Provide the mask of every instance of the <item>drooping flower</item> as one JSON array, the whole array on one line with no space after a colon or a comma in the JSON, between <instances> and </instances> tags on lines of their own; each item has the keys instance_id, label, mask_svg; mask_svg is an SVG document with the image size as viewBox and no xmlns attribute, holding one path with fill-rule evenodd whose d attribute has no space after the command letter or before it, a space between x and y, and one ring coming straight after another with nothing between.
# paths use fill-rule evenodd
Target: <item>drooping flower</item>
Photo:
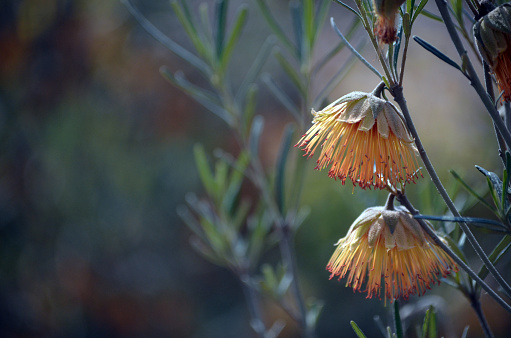
<instances>
[{"instance_id":1,"label":"drooping flower","mask_svg":"<svg viewBox=\"0 0 511 338\"><path fill-rule=\"evenodd\" d=\"M406 0L373 0L373 5L375 12L376 16L376 20L375 24L374 29L375 34L379 41L385 44L390 44L397 40L397 33L395 19L399 8Z\"/></svg>"},{"instance_id":2,"label":"drooping flower","mask_svg":"<svg viewBox=\"0 0 511 338\"><path fill-rule=\"evenodd\" d=\"M473 27L473 31L478 49L482 57L492 70L495 76L499 89L504 92L502 98L504 101L511 102L511 4L507 3L494 9L477 21Z\"/></svg>"},{"instance_id":3,"label":"drooping flower","mask_svg":"<svg viewBox=\"0 0 511 338\"><path fill-rule=\"evenodd\" d=\"M453 260L426 234L416 220L407 212L403 209L388 210L384 207L373 207L365 210L352 224L346 236L337 242L337 247L327 266L327 270L331 273L330 279L337 275L341 279L347 277L346 286L352 287L354 291L367 292L367 298L377 297L381 299L381 292L383 289L384 297L392 301L400 297L406 299L411 295L422 295L432 284L440 283L440 277L445 277L452 271L457 271L457 267Z\"/></svg>"},{"instance_id":4,"label":"drooping flower","mask_svg":"<svg viewBox=\"0 0 511 338\"><path fill-rule=\"evenodd\" d=\"M315 169L320 170L331 165L328 175L333 178L338 179L344 184L347 178L364 189L372 187L382 189L386 188L389 184L394 186L398 183L414 182L418 175L418 164L416 156L417 151L402 115L393 104L370 93L354 92L337 100L319 112L311 111L314 117L312 126L295 146L301 147L309 158L313 156L317 148L321 144L321 152Z\"/></svg>"}]
</instances>

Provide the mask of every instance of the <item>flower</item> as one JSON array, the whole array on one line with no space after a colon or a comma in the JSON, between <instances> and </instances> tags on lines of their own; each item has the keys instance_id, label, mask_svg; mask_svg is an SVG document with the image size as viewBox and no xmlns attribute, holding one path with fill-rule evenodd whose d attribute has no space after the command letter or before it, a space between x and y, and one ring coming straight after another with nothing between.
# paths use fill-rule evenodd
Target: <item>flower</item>
<instances>
[{"instance_id":1,"label":"flower","mask_svg":"<svg viewBox=\"0 0 511 338\"><path fill-rule=\"evenodd\" d=\"M319 112L311 111L314 117L312 126L295 146L299 146L305 151L308 158L312 157L317 147L321 144L321 152L315 169L320 170L332 164L328 175L335 179L340 179L343 185L347 178L364 189L372 187L382 189L386 188L389 184L412 182L417 178L418 164L415 154L417 150L413 144L413 140L406 127L404 118L394 105L369 93L353 92L337 100Z\"/></svg>"},{"instance_id":2,"label":"flower","mask_svg":"<svg viewBox=\"0 0 511 338\"><path fill-rule=\"evenodd\" d=\"M386 44L390 44L397 40L397 31L395 25L395 18L399 8L406 0L373 0L373 5L375 12L376 16L376 20L375 24L374 29L375 34L382 43Z\"/></svg>"},{"instance_id":3,"label":"flower","mask_svg":"<svg viewBox=\"0 0 511 338\"><path fill-rule=\"evenodd\" d=\"M473 31L475 39L479 52L484 60L490 67L495 76L500 91L504 92L502 97L504 101L511 101L511 4L507 3L494 9L477 21L473 27Z\"/></svg>"},{"instance_id":4,"label":"flower","mask_svg":"<svg viewBox=\"0 0 511 338\"><path fill-rule=\"evenodd\" d=\"M347 276L347 285L360 292L367 292L367 299L376 296L382 299L380 294L383 287L386 298L392 301L400 297L406 299L412 294L422 295L432 284L440 283L440 277L445 277L452 271L457 271L457 267L453 260L425 233L417 221L407 212L401 208L389 210L384 207L373 207L365 210L352 224L346 236L337 242L337 247L327 266L327 270L331 273L330 279L339 275L339 280ZM361 290L365 282L365 289Z\"/></svg>"}]
</instances>

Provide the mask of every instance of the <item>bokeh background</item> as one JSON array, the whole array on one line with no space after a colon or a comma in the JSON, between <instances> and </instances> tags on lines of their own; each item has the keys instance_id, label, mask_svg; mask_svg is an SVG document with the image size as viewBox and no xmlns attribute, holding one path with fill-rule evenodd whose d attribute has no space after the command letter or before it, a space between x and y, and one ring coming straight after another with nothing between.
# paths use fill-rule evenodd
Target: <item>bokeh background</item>
<instances>
[{"instance_id":1,"label":"bokeh background","mask_svg":"<svg viewBox=\"0 0 511 338\"><path fill-rule=\"evenodd\" d=\"M184 203L186 192L202 193L193 158L193 144L202 143L210 154L218 147L236 153L237 146L224 123L165 81L158 71L161 65L184 72L192 82L204 81L196 72L144 32L119 1L101 0L4 0L0 2L0 335L4 337L252 337L241 288L233 274L202 259L189 244L190 232L176 214L177 206ZM492 125L465 77L412 42L404 86L410 108L431 158L448 186L454 185L448 169L456 169L481 193L487 190L485 179L473 168L474 163L500 173ZM306 181L304 203L311 206L311 214L298 232L295 245L304 295L325 301L317 332L320 337L354 337L348 321L353 320L371 337L380 335L372 317L379 315L385 324L390 324L390 307L376 299L367 300L335 280L329 281L325 267L335 243L364 208L384 201L386 194L372 191L355 191L311 170ZM456 291L443 284L421 298L412 297L404 309L415 314L408 322L412 325L420 322L423 311L430 304L437 306L442 334L448 337L461 336L464 326L470 325L469 338L482 335L468 302ZM249 20L231 65L232 74L243 73L270 32L254 1L231 0L231 15L242 2L249 6ZM292 118L261 84L262 93L257 112L267 119L261 155L269 171L274 164L283 128ZM186 47L192 49L167 0L152 0L133 2L159 29ZM442 24L420 17L414 32L457 60ZM378 82L372 73L358 64L335 91L336 97L354 90L371 91ZM504 338L510 329L509 315L483 294L483 304L496 335ZM426 178L409 189L424 213L433 212L438 199ZM269 300L263 304L268 324L280 317L288 322L282 336L298 336L295 325ZM269 5L284 27L290 27L289 1L275 0ZM328 25L323 30L317 54L321 55L339 41ZM353 15L333 3L330 13L341 29L349 25ZM318 88L349 54L345 50L316 80ZM285 76L271 57L264 69L286 84ZM497 236L479 233L488 251ZM471 208L470 215L490 217L482 208ZM264 260L275 262L279 254L270 250ZM369 61L377 62L369 47L363 52ZM189 0L195 10L200 2L215 2ZM508 258L498 267L505 272ZM460 194L457 202L462 204L466 195Z\"/></svg>"}]
</instances>

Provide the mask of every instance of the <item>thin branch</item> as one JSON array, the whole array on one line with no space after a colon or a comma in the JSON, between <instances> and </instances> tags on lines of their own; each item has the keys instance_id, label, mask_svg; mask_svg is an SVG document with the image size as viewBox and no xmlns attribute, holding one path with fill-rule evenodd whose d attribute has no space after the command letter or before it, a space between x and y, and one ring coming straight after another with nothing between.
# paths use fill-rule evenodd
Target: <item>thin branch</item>
<instances>
[{"instance_id":1,"label":"thin branch","mask_svg":"<svg viewBox=\"0 0 511 338\"><path fill-rule=\"evenodd\" d=\"M465 66L466 72L470 78L471 82L471 86L473 86L483 103L505 141L508 147L511 148L511 134L502 121L497 110L486 93L469 58L456 30L455 26L449 14L445 0L435 0L436 3L448 31L452 41L455 46L458 53Z\"/></svg>"},{"instance_id":2,"label":"thin branch","mask_svg":"<svg viewBox=\"0 0 511 338\"><path fill-rule=\"evenodd\" d=\"M455 262L459 267L466 271L469 276L474 280L492 297L507 311L511 314L511 306L508 304L487 284L458 256L449 248L449 246L442 241L431 227L421 219L417 219L417 220L421 226L424 231L432 238L436 245L442 248ZM401 193L400 192L397 196L398 201L413 215L419 215L419 213L413 206L406 196Z\"/></svg>"},{"instance_id":3,"label":"thin branch","mask_svg":"<svg viewBox=\"0 0 511 338\"><path fill-rule=\"evenodd\" d=\"M410 115L403 93L402 87L395 87L391 89L394 99L399 105L407 123L407 125L412 135L415 139L415 143L426 168L436 188L451 212L456 217L462 217L447 192L427 155ZM459 223L460 227L465 234L470 243L480 258L499 284L505 291L507 294L511 294L511 288L496 269L494 265L490 261L466 223Z\"/></svg>"}]
</instances>

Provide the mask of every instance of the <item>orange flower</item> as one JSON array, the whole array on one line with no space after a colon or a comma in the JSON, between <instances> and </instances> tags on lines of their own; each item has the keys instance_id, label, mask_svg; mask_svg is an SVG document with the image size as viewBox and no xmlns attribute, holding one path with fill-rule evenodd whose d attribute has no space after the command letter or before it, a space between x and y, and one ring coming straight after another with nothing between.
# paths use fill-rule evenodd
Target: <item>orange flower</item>
<instances>
[{"instance_id":1,"label":"orange flower","mask_svg":"<svg viewBox=\"0 0 511 338\"><path fill-rule=\"evenodd\" d=\"M502 99L507 102L511 101L511 4L507 3L496 8L489 13L478 20L474 26L473 30L478 49L482 57L491 68L495 76L500 91L503 91Z\"/></svg>"},{"instance_id":2,"label":"orange flower","mask_svg":"<svg viewBox=\"0 0 511 338\"><path fill-rule=\"evenodd\" d=\"M321 143L321 152L315 169L320 170L332 164L328 175L335 179L340 179L343 185L348 178L363 189L372 187L381 189L399 183L415 182L419 166L415 155L416 151L413 140L406 127L403 117L394 105L369 93L354 92L339 99L319 112L311 111L314 117L313 125L295 146L301 147L309 158L313 156L317 148Z\"/></svg>"},{"instance_id":3,"label":"orange flower","mask_svg":"<svg viewBox=\"0 0 511 338\"><path fill-rule=\"evenodd\" d=\"M327 270L331 272L330 278L337 276L341 279L347 276L347 285L360 292L367 292L367 299L377 295L381 300L381 290L384 289L384 296L392 301L400 297L406 299L412 294L422 295L432 284L440 283L440 277L445 277L452 271L457 271L457 267L453 260L424 232L416 220L404 209L388 210L383 207L367 208L352 225L346 236L338 241L336 249L327 266Z\"/></svg>"}]
</instances>

